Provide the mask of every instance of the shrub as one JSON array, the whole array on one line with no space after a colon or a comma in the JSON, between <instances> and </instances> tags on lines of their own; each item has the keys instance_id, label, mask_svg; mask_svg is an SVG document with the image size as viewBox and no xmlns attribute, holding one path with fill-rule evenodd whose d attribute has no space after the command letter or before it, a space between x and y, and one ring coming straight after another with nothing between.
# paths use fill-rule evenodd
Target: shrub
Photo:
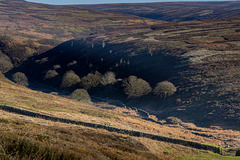
<instances>
[{"instance_id":1,"label":"shrub","mask_svg":"<svg viewBox=\"0 0 240 160\"><path fill-rule=\"evenodd\" d=\"M157 83L157 84L154 90L153 91L154 95L164 98L162 97L166 98L165 97L173 95L177 90L177 88L172 83L167 81L165 81L161 82Z\"/></svg>"},{"instance_id":2,"label":"shrub","mask_svg":"<svg viewBox=\"0 0 240 160\"><path fill-rule=\"evenodd\" d=\"M55 77L59 75L58 74L56 70L48 70L45 75L44 78L45 79L50 79Z\"/></svg>"},{"instance_id":3,"label":"shrub","mask_svg":"<svg viewBox=\"0 0 240 160\"><path fill-rule=\"evenodd\" d=\"M104 74L101 79L101 84L104 86L111 84L115 84L113 83L117 82L115 73L113 72L108 72Z\"/></svg>"},{"instance_id":4,"label":"shrub","mask_svg":"<svg viewBox=\"0 0 240 160\"><path fill-rule=\"evenodd\" d=\"M81 83L82 87L83 87L87 90L89 90L91 88L99 86L102 79L102 75L98 72L97 71L93 74L94 73L90 73L86 76L85 76L81 79Z\"/></svg>"},{"instance_id":5,"label":"shrub","mask_svg":"<svg viewBox=\"0 0 240 160\"><path fill-rule=\"evenodd\" d=\"M29 85L28 80L28 79L25 74L21 72L18 72L12 75L12 77L14 82L20 85L24 86L28 86Z\"/></svg>"},{"instance_id":6,"label":"shrub","mask_svg":"<svg viewBox=\"0 0 240 160\"><path fill-rule=\"evenodd\" d=\"M5 73L7 72L13 68L13 65L9 57L6 55L2 53L1 52L0 50L0 72Z\"/></svg>"},{"instance_id":7,"label":"shrub","mask_svg":"<svg viewBox=\"0 0 240 160\"><path fill-rule=\"evenodd\" d=\"M44 62L48 62L48 57L44 57L44 58L39 59L41 60L37 60L34 62L41 64L46 63Z\"/></svg>"},{"instance_id":8,"label":"shrub","mask_svg":"<svg viewBox=\"0 0 240 160\"><path fill-rule=\"evenodd\" d=\"M30 55L31 49L28 47L27 47L24 45L17 43L13 40L8 41L10 40L4 39L6 40L0 40L1 45L0 47L3 53L8 55L11 59L13 63L14 64L18 64L22 62L27 59L27 58L32 55Z\"/></svg>"},{"instance_id":9,"label":"shrub","mask_svg":"<svg viewBox=\"0 0 240 160\"><path fill-rule=\"evenodd\" d=\"M67 72L63 75L62 81L60 85L62 88L69 88L77 84L81 81L78 75L76 75L74 71L71 70Z\"/></svg>"},{"instance_id":10,"label":"shrub","mask_svg":"<svg viewBox=\"0 0 240 160\"><path fill-rule=\"evenodd\" d=\"M123 80L123 85L125 94L127 94L129 98L130 97L139 97L149 94L152 90L152 89L149 84L149 83L144 80L140 78L138 78L135 76L129 76L127 79Z\"/></svg>"},{"instance_id":11,"label":"shrub","mask_svg":"<svg viewBox=\"0 0 240 160\"><path fill-rule=\"evenodd\" d=\"M78 61L74 60L66 65L69 67L77 64L77 62Z\"/></svg>"},{"instance_id":12,"label":"shrub","mask_svg":"<svg viewBox=\"0 0 240 160\"><path fill-rule=\"evenodd\" d=\"M51 95L59 95L58 92L50 92Z\"/></svg>"},{"instance_id":13,"label":"shrub","mask_svg":"<svg viewBox=\"0 0 240 160\"><path fill-rule=\"evenodd\" d=\"M54 65L53 68L54 70L59 69L62 67L59 65Z\"/></svg>"},{"instance_id":14,"label":"shrub","mask_svg":"<svg viewBox=\"0 0 240 160\"><path fill-rule=\"evenodd\" d=\"M179 118L175 117L169 117L166 119L166 123L171 124L176 124L177 125L182 123L182 122Z\"/></svg>"},{"instance_id":15,"label":"shrub","mask_svg":"<svg viewBox=\"0 0 240 160\"><path fill-rule=\"evenodd\" d=\"M91 99L87 91L88 90L82 89L76 89L70 96L71 98L76 100L79 101L88 103L91 102Z\"/></svg>"}]
</instances>

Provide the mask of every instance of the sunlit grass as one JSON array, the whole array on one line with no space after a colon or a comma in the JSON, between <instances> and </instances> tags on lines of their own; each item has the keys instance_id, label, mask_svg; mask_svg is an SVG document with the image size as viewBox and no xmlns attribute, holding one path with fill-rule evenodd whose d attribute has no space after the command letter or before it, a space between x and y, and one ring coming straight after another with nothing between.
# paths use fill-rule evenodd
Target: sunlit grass
<instances>
[{"instance_id":1,"label":"sunlit grass","mask_svg":"<svg viewBox=\"0 0 240 160\"><path fill-rule=\"evenodd\" d=\"M202 154L198 155L193 155L179 158L179 160L238 160L240 159L239 157L227 156L223 156L216 154Z\"/></svg>"}]
</instances>

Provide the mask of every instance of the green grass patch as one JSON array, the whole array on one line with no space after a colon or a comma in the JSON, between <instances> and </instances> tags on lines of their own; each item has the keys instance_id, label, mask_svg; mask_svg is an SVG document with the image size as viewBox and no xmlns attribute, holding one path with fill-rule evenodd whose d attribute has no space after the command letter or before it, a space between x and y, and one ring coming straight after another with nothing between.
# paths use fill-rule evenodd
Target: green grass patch
<instances>
[{"instance_id":1,"label":"green grass patch","mask_svg":"<svg viewBox=\"0 0 240 160\"><path fill-rule=\"evenodd\" d=\"M205 153L207 154L196 155L186 156L179 158L179 160L239 160L240 158L240 157L226 156L224 156L216 154L209 154Z\"/></svg>"},{"instance_id":2,"label":"green grass patch","mask_svg":"<svg viewBox=\"0 0 240 160\"><path fill-rule=\"evenodd\" d=\"M83 111L80 113L85 114L91 116L99 117L113 119L119 118L115 115L107 114L108 113L95 112Z\"/></svg>"},{"instance_id":3,"label":"green grass patch","mask_svg":"<svg viewBox=\"0 0 240 160\"><path fill-rule=\"evenodd\" d=\"M50 111L59 112L72 113L71 111L66 109L60 108L48 108L45 110Z\"/></svg>"},{"instance_id":4,"label":"green grass patch","mask_svg":"<svg viewBox=\"0 0 240 160\"><path fill-rule=\"evenodd\" d=\"M14 106L16 106L16 104L14 102L5 100L0 100L0 105Z\"/></svg>"}]
</instances>

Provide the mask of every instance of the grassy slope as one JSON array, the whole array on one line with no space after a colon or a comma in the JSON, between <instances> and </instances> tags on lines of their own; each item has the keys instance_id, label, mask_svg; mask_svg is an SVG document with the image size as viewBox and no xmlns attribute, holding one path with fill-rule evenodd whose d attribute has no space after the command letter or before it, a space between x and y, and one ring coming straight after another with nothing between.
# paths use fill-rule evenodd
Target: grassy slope
<instances>
[{"instance_id":1,"label":"grassy slope","mask_svg":"<svg viewBox=\"0 0 240 160\"><path fill-rule=\"evenodd\" d=\"M193 102L197 99L189 95L196 92L187 92L188 89L198 90L199 84L203 82L195 74L204 71L208 71L213 62L222 65L209 77L214 79L208 82L216 82L215 77L221 77L225 70L236 71L228 76L231 76L222 82L221 86L221 93L232 96L233 90L222 87L225 84L232 83L237 87L237 67L236 65L231 68L229 63L221 63L223 58L238 61L237 56L231 51L238 50L238 40L235 36L225 37L221 36L238 35L236 24L240 21L237 19L228 19L220 21L205 21L173 24L169 25L163 25L154 27L155 31L153 33L147 26L147 30L143 27L140 32L132 32L133 30L140 31L134 27L125 34L121 33L117 34L116 30L109 33L110 43L114 45L124 41L130 42L134 42L134 50L138 48L134 54L146 53L146 48L150 46L153 52L157 53L160 48L165 48L160 52L174 57L183 58L188 57L182 62L189 62L187 66L187 71L178 73L184 78L188 78L186 82L194 82L188 85L180 84L186 81L175 82L181 87L179 92L174 99L177 99L183 93L181 104L172 109L187 110L193 108L199 111L197 107L203 107L208 101L204 100L202 106L198 106ZM199 128L191 124L184 124L181 126L168 126L166 125L160 126L151 122L147 122L135 117L130 116L137 114L132 111L116 108L112 111L101 109L89 104L85 104L67 99L30 90L29 89L17 86L2 77L1 80L0 103L58 116L96 123L111 123L119 128L132 129L157 134L178 138L191 140L206 143L226 145L239 146L238 131L215 129L211 129ZM54 136L56 132L60 134L74 132L80 128L70 130L71 126L65 131L61 132L62 126L58 127L53 123L56 128L50 129L52 127L44 129L44 125L48 125L50 122L42 124L34 125L31 118L29 124L24 117L9 114L5 112L1 112L4 120L2 124L6 128L2 131L7 134L12 133L22 135L20 128L24 128L18 122L24 121L30 129L36 127L39 133L41 128L47 132L43 134L50 136L54 141L47 144L55 144L56 140ZM198 151L188 150L179 146L164 144L159 150L155 147L151 148L152 141L139 140L150 150L150 154L154 154L160 157L162 156L171 157L174 159L190 154L198 154ZM103 143L93 144L94 148L103 153L104 156L111 156L116 155L120 148L123 157L129 157L131 151L131 157L135 157L142 156L142 152L143 148L136 148L134 151L126 149L121 145L112 150L112 146L108 147L111 153L104 153L108 148L101 148L105 142ZM189 54L182 57L182 51L198 50L202 48L217 51L218 59L209 59L214 51L208 53L202 52L207 55L201 55L199 60L198 52L194 51L189 59ZM225 112L220 112L232 117L236 121L238 114L238 107L233 105L226 108L233 114L228 114L228 110ZM203 88L200 92L201 98L204 99L204 94L207 86L204 82ZM137 23L142 24L142 21L137 21L133 20L125 25L133 26ZM226 102L221 100L221 103L217 102L215 107L225 107ZM66 147L70 149L77 140L71 140L71 135L69 141L72 143ZM13 36L17 42L21 42L23 36ZM223 54L218 50L229 50L231 54ZM56 147L65 148L61 145L66 142L64 138L62 142ZM81 152L85 152L87 156L97 156L90 154L80 148ZM7 3L14 3L10 1L0 1L3 5ZM13 117L18 117L14 123L7 119L13 119ZM202 35L202 30L206 30L206 35ZM37 140L44 144L39 138L35 138L33 141ZM41 33L37 40L41 38L44 34ZM111 29L119 29L113 25ZM14 34L14 26L10 28ZM148 159L151 159L153 155L149 155ZM136 42L132 39L139 38ZM215 96L210 102L215 101ZM93 137L92 134L85 138ZM36 12L39 8L30 12ZM3 31L6 31L6 27L3 27ZM219 87L217 82L214 86ZM11 25L16 23L12 23L7 19ZM53 133L48 135L48 131ZM178 52L173 51L177 48ZM210 109L209 113L214 111ZM215 29L213 33L211 29ZM201 64L205 64L203 68ZM89 129L85 132L89 133ZM102 139L103 135L98 139ZM176 155L176 150L179 151ZM206 157L206 154L201 157ZM21 4L22 2L15 2ZM128 51L133 53L132 50ZM211 92L210 95L215 93ZM155 154L158 152L160 155ZM198 72L192 72L193 70ZM236 83L233 83L233 79ZM36 133L31 134L36 135Z\"/></svg>"},{"instance_id":2,"label":"grassy slope","mask_svg":"<svg viewBox=\"0 0 240 160\"><path fill-rule=\"evenodd\" d=\"M144 28L149 24L160 23L152 20L148 20L134 16L126 16L122 14L117 14L102 11L65 6L53 6L20 1L14 1L2 0L0 3L0 42L4 39L3 36L7 36L11 38L7 42L3 41L11 48L18 43L18 51L21 45L23 46L26 56L31 56L34 54L39 54L65 41L76 38L83 38L90 34L101 34L107 31L109 27L113 27L115 31L123 30L122 31L137 27ZM11 57L15 63L15 61L19 62L20 57L14 55ZM1 44L1 50L5 51L4 45ZM120 29L116 26L123 26Z\"/></svg>"},{"instance_id":3,"label":"grassy slope","mask_svg":"<svg viewBox=\"0 0 240 160\"><path fill-rule=\"evenodd\" d=\"M185 147L154 141L142 138L134 138L117 134L108 133L107 131L101 130L91 129L84 127L72 125L67 125L54 122L47 122L47 121L35 118L29 118L24 116L16 115L1 111L0 117L1 133L7 137L8 134L15 135L9 138L14 138L16 135L22 137L31 141L34 143L39 143L44 146L46 144L52 147L49 148L60 148L60 150L72 149L74 154L84 153L85 156L93 157L98 159L100 155L108 156L112 158L116 152L120 152L119 157L126 158L127 156L132 157L129 159L137 159L138 156L148 159L153 159L159 157L174 158L190 155L194 155L202 153L207 153ZM93 106L95 105L81 103L76 101L35 91L30 90L24 87L18 86L1 76L1 85L0 100L1 104L13 106L51 115L100 124L108 124L112 123L114 127L135 130L172 137L177 138L190 140L215 145L219 144L237 146L238 144L237 138L239 132L230 130L212 129L199 128L191 124L184 123L180 126L170 125L161 125L139 119L134 111L118 108L116 108L110 111ZM208 138L204 136L197 135L197 133L205 135L215 135ZM130 150L129 146L133 146ZM134 139L129 141L130 140L127 138ZM92 136L96 134L97 136Z\"/></svg>"},{"instance_id":4,"label":"grassy slope","mask_svg":"<svg viewBox=\"0 0 240 160\"><path fill-rule=\"evenodd\" d=\"M61 64L62 68L58 70L60 78L67 70L73 70L81 77L92 71L98 70L102 73L111 70L117 74L117 77L124 78L130 75L135 75L149 81L153 88L158 81L168 80L175 84L178 88L178 92L172 97L164 101L156 99L146 100L136 99L141 103L135 103L145 107L145 109L156 109L152 112L157 113L159 118L163 118L173 115L205 126L218 125L228 128L239 128L239 90L240 86L239 79L239 43L240 41L238 25L240 21L239 17L214 20L205 20L162 24L152 26L152 30L133 30L124 34L113 32L106 33L105 37L95 36L83 40L69 41L52 50L45 53L30 62L32 71L27 67L24 71L29 74L34 73L35 79L41 80L44 74L56 64ZM36 61L48 57L48 61L42 64L35 63ZM75 66L68 66L66 65L74 60L78 62ZM200 113L197 118L194 113ZM101 46L105 40L105 47ZM100 62L102 57L105 63ZM125 61L125 63L120 64L120 61ZM90 63L94 66L89 68ZM130 62L129 66L126 61Z\"/></svg>"},{"instance_id":5,"label":"grassy slope","mask_svg":"<svg viewBox=\"0 0 240 160\"><path fill-rule=\"evenodd\" d=\"M217 155L201 154L202 155L194 156L188 156L178 159L181 160L238 160L239 158L240 157L236 157L224 156L225 157Z\"/></svg>"},{"instance_id":6,"label":"grassy slope","mask_svg":"<svg viewBox=\"0 0 240 160\"><path fill-rule=\"evenodd\" d=\"M169 21L184 21L204 19L223 18L228 18L240 15L240 11L239 10L240 6L240 2L236 1L227 1L223 2L171 2L149 3L126 4L108 4L86 5L78 5L78 6L86 8L98 9L101 10L121 13L125 13L142 17L160 20Z\"/></svg>"},{"instance_id":7,"label":"grassy slope","mask_svg":"<svg viewBox=\"0 0 240 160\"><path fill-rule=\"evenodd\" d=\"M89 53L94 54L94 71L99 67L104 67L103 73L112 68L116 72L120 73L119 77L123 78L132 74L136 75L150 82L153 88L157 82L164 80L168 80L172 82L179 88L177 94L165 104L161 102L154 106L160 106L158 115L160 118L173 115L207 125L211 122L214 124L237 127L239 123L239 94L238 68L239 34L238 25L239 21L239 17L224 19L171 23L156 25L157 22L140 18L116 14L108 13L101 11L82 9L66 6L53 6L22 2L8 1L1 1L1 10L5 13L1 16L2 24L1 31L7 35L13 36L14 41L19 41L23 46L31 40L36 47L29 51L34 54L40 46L39 41L43 38L56 39L60 42L69 39L78 37L87 32L78 30L70 30L80 26L88 28L95 27L91 32L97 34L86 40L87 45L83 49ZM50 50L53 60L49 60L48 65L40 65L40 72L36 71L37 75L43 74L55 64L56 53ZM131 61L130 67L115 67L116 64L122 60ZM102 65L98 63L101 56L108 58L109 64ZM67 50L63 53L68 56L60 58L68 60L71 43L69 46L63 46ZM80 45L75 48L72 61L75 59L74 55L79 57L76 50L81 49ZM202 111L198 120L192 113ZM81 66L85 71L91 72L88 67L89 65ZM34 37L24 38L24 34L38 35ZM68 68L62 68L61 74L65 73ZM106 41L106 47L102 48L102 41ZM104 31L95 31L103 26ZM150 104L143 103L143 106L149 106ZM110 50L114 53L110 57ZM65 67L70 61L63 64ZM78 73L82 76L87 73ZM42 45L52 47L55 45ZM153 25L152 30L150 29L150 25ZM92 49L92 44L96 44ZM112 24L106 23L106 20ZM144 68L141 66L144 62ZM173 106L168 108L164 106ZM67 17L71 15L71 19ZM12 39L10 45L11 48Z\"/></svg>"},{"instance_id":8,"label":"grassy slope","mask_svg":"<svg viewBox=\"0 0 240 160\"><path fill-rule=\"evenodd\" d=\"M54 39L54 38L63 42L69 39L82 37L82 36L86 35L85 31L90 31L86 33L92 33L101 32L105 31L104 27L108 25L122 25L127 28L128 26L148 24L154 23L154 21L144 19L133 16L126 16L122 14L117 14L96 10L80 8L73 7L67 6L54 6L27 2L17 1L7 1L3 0L0 3L1 21L5 23L1 23L1 32L3 33L10 34L21 37L30 38L34 40L41 38L47 38Z\"/></svg>"},{"instance_id":9,"label":"grassy slope","mask_svg":"<svg viewBox=\"0 0 240 160\"><path fill-rule=\"evenodd\" d=\"M34 144L42 145L44 148L47 144L53 150L55 148L61 151L67 151L71 149L71 153L85 157L88 157L96 159L101 159L104 157L108 157L112 159L116 158L133 159L137 159L141 157L141 159L159 159L156 157L161 156L170 158L173 155L165 155L161 150L165 148L171 151L172 146L167 144L152 141L151 144L154 143L156 147L151 151L145 147L144 142L148 147L149 140L138 138L133 138L111 133L101 130L90 129L80 126L60 124L61 123L48 122L40 119L32 118L16 115L1 111L1 119L0 123L1 127L0 131L2 135L0 145L6 147L10 145L11 139L17 138L18 136L28 140ZM84 104L70 100L29 90L13 84L7 80L1 79L1 88L2 94L1 104L6 104L28 109L37 111L46 112L50 114L55 114L62 117L68 113L67 117L85 117L85 121L90 120L98 119L98 122L102 121L106 123L106 118L111 120L111 117L107 117L108 113L103 113L103 110L97 108L91 105ZM4 154L3 150L0 150L0 157L8 156L10 153L14 156L13 152L9 151L6 149ZM70 113L74 110L80 110L80 108L87 111L92 115L77 113ZM37 103L34 110L33 108L28 106L20 106L32 102ZM63 110L64 104L67 105L64 112ZM76 102L78 105L71 109ZM23 152L27 151L28 147L27 146ZM44 107L47 101L48 107ZM23 144L19 139L19 145ZM9 99L13 101L9 104ZM18 144L14 147L18 149ZM153 156L158 152L158 156ZM35 97L34 101L30 98ZM21 101L25 99L26 103ZM195 152L190 150L189 153ZM23 97L19 98L19 94ZM178 152L182 152L181 148ZM43 103L42 99L46 100ZM4 138L10 136L10 137L5 139ZM33 156L34 152L30 155ZM7 95L4 93L10 93ZM32 94L32 97L28 96ZM112 113L111 116L115 116ZM13 102L17 103L13 104Z\"/></svg>"},{"instance_id":10,"label":"grassy slope","mask_svg":"<svg viewBox=\"0 0 240 160\"><path fill-rule=\"evenodd\" d=\"M150 140L142 138L137 138L111 133L101 130L95 130L79 126L69 125L65 125L58 123L47 122L42 120L22 117L5 113L3 113L3 119L1 114L0 131L2 136L0 139L0 145L4 147L5 153L0 150L0 157L8 156L11 154L13 158L14 155L23 144L24 148L21 153L22 155L26 156L25 151L30 156L35 158L39 155L44 153L40 152L36 156L34 152L28 152L31 143L35 144L35 148L40 146L42 151L44 147L48 148L45 150L52 154L58 150L58 152L63 153L69 159L68 154L72 154L76 156L81 157L84 159L156 159L174 159L188 155L197 155L201 153L210 154L210 153L189 148ZM17 144L13 147L14 139L17 139ZM25 144L21 141L22 137L26 141ZM12 147L15 152L10 150ZM54 157L58 158L55 153ZM7 150L7 146L10 146Z\"/></svg>"}]
</instances>

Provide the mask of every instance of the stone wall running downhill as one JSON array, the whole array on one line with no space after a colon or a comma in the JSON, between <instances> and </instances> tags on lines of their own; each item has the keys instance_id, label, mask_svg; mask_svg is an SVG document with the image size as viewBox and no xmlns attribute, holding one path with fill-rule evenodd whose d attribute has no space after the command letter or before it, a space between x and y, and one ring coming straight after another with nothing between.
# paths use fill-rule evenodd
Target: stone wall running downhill
<instances>
[{"instance_id":1,"label":"stone wall running downhill","mask_svg":"<svg viewBox=\"0 0 240 160\"><path fill-rule=\"evenodd\" d=\"M150 134L142 132L130 130L116 128L114 127L104 125L91 123L79 121L51 116L42 114L13 107L8 106L0 105L0 109L6 111L13 113L19 114L27 116L41 118L47 120L55 121L58 122L67 123L85 126L94 128L98 128L107 130L111 132L113 132L130 135L130 136L141 137L147 138L155 140L160 141L177 144L187 146L194 148L206 150L211 151L215 153L222 154L222 148L204 144L203 144L196 142L189 141L178 139L171 138L157 135Z\"/></svg>"}]
</instances>

